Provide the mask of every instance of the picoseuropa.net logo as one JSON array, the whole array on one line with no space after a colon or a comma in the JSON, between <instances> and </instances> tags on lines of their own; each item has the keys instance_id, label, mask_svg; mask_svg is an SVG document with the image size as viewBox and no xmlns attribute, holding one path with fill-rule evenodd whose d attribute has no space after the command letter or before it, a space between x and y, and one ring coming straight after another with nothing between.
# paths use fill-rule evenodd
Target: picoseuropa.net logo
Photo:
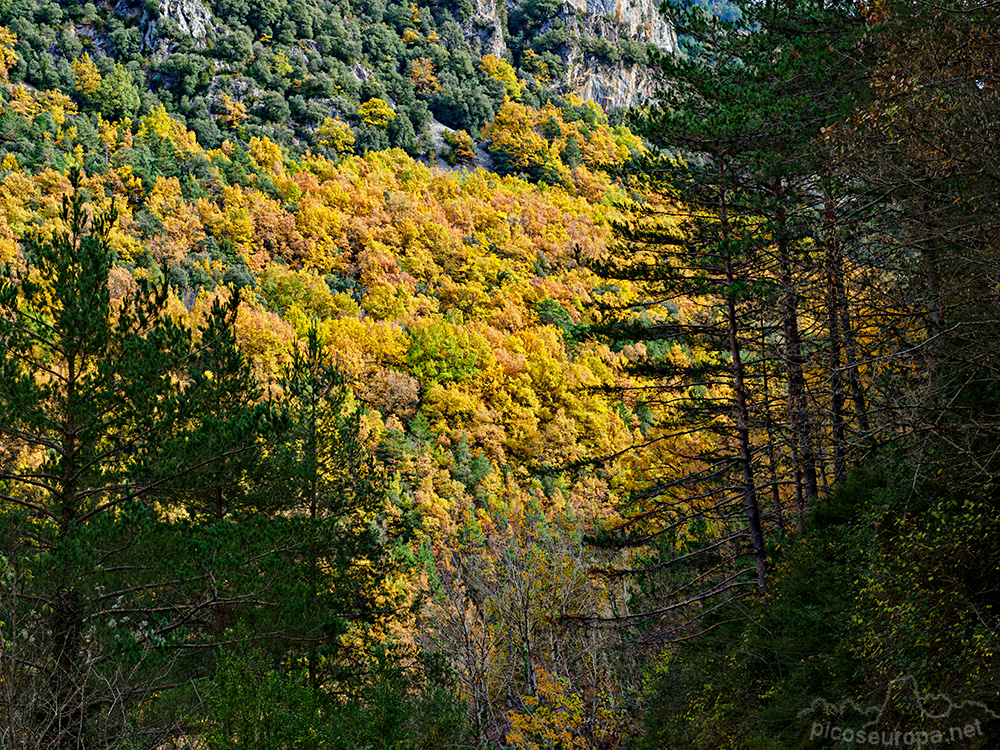
<instances>
[{"instance_id":1,"label":"picoseuropa.net logo","mask_svg":"<svg viewBox=\"0 0 1000 750\"><path fill-rule=\"evenodd\" d=\"M883 703L876 706L862 707L850 699L833 704L823 699L815 699L809 707L799 712L798 716L810 720L809 740L825 740L838 747L853 745L858 747L919 748L933 747L953 742L968 742L984 736L984 723L1000 717L979 701L954 702L944 693L921 693L914 677L906 676L889 683ZM894 708L903 710L902 715L915 716L919 710L919 719L914 719L911 727L890 727L888 719Z\"/></svg>"}]
</instances>

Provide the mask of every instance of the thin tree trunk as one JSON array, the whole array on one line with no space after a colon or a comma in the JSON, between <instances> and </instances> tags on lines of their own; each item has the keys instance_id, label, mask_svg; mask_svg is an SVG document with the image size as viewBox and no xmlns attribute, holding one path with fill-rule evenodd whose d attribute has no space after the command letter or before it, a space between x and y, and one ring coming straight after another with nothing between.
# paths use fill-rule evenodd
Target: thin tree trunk
<instances>
[{"instance_id":1,"label":"thin tree trunk","mask_svg":"<svg viewBox=\"0 0 1000 750\"><path fill-rule=\"evenodd\" d=\"M775 447L773 419L771 411L771 403L768 367L766 356L762 356L763 374L763 388L766 440L769 474L769 483L771 488L772 502L775 510L776 522L779 531L785 532L786 524L779 490L776 452ZM765 337L765 326L762 318L760 327L761 335L761 349L762 355L766 352Z\"/></svg>"},{"instance_id":2,"label":"thin tree trunk","mask_svg":"<svg viewBox=\"0 0 1000 750\"><path fill-rule=\"evenodd\" d=\"M843 345L841 327L839 296L842 276L842 266L841 251L836 232L836 216L833 201L828 192L824 191L825 232L826 290L826 306L829 343L828 361L831 399L831 415L833 432L834 480L839 481L846 470L845 444L845 427L842 358Z\"/></svg>"},{"instance_id":3,"label":"thin tree trunk","mask_svg":"<svg viewBox=\"0 0 1000 750\"><path fill-rule=\"evenodd\" d=\"M79 638L81 626L80 599L73 580L74 574L68 570L63 570L63 585L58 592L53 621L53 628L55 659L54 685L57 704L58 719L52 723L58 734L53 747L72 748L83 743L83 712L78 699L77 673L79 664ZM79 504L76 461L79 448L77 443L78 427L76 420L76 387L79 366L75 356L71 352L67 357L66 392L66 412L63 433L64 460L60 491L59 547L70 546Z\"/></svg>"},{"instance_id":4,"label":"thin tree trunk","mask_svg":"<svg viewBox=\"0 0 1000 750\"><path fill-rule=\"evenodd\" d=\"M933 225L931 221L928 202L924 200L921 205L921 227L923 234L919 245L924 266L925 283L928 294L928 321L927 332L929 337L933 339L943 329L943 315L941 301L939 264L933 236Z\"/></svg>"},{"instance_id":5,"label":"thin tree trunk","mask_svg":"<svg viewBox=\"0 0 1000 750\"><path fill-rule=\"evenodd\" d=\"M766 594L767 580L766 553L754 478L749 432L750 423L745 384L745 373L738 336L738 322L733 287L736 281L730 245L730 233L726 195L724 184L725 175L723 158L720 153L718 162L720 191L719 202L719 215L721 230L721 239L727 286L727 301L726 306L728 337L734 381L735 415L736 416L744 499L750 536L756 568L758 589L761 595Z\"/></svg>"},{"instance_id":6,"label":"thin tree trunk","mask_svg":"<svg viewBox=\"0 0 1000 750\"><path fill-rule=\"evenodd\" d=\"M807 506L812 504L818 494L818 482L811 424L809 419L803 370L804 360L798 324L798 297L795 287L784 209L780 206L776 210L777 241L779 272L781 288L781 313L785 344L785 359L789 397L789 415L792 432L793 457L801 473L803 493L796 493L799 504L798 524L801 532L804 527L804 517ZM782 187L779 180L773 188L775 197L780 200Z\"/></svg>"},{"instance_id":7,"label":"thin tree trunk","mask_svg":"<svg viewBox=\"0 0 1000 750\"><path fill-rule=\"evenodd\" d=\"M223 489L220 483L214 488L215 502L215 516L217 520L221 521L224 517ZM214 621L213 627L216 634L221 634L224 627L224 614L222 605L217 603L212 606ZM213 592L213 596L218 597L218 583L212 578Z\"/></svg>"},{"instance_id":8,"label":"thin tree trunk","mask_svg":"<svg viewBox=\"0 0 1000 750\"><path fill-rule=\"evenodd\" d=\"M310 533L315 533L316 521L318 517L319 485L317 426L318 418L318 407L316 394L314 389L310 394L310 407L308 429L305 448L308 458L308 502L310 518ZM310 548L309 591L310 601L316 601L318 594L319 562L319 551L314 540ZM319 687L319 655L315 642L310 644L307 659L307 678L309 685L315 689Z\"/></svg>"},{"instance_id":9,"label":"thin tree trunk","mask_svg":"<svg viewBox=\"0 0 1000 750\"><path fill-rule=\"evenodd\" d=\"M864 391L861 381L858 363L857 346L843 277L838 278L838 296L840 312L841 328L843 336L847 371L849 384L855 408L855 417L864 440L868 438L872 433Z\"/></svg>"},{"instance_id":10,"label":"thin tree trunk","mask_svg":"<svg viewBox=\"0 0 1000 750\"><path fill-rule=\"evenodd\" d=\"M935 412L942 408L941 395L935 383L938 378L939 366L943 356L941 334L944 328L939 260L934 224L931 217L929 203L925 198L921 203L921 212L918 220L920 225L921 234L919 241L927 298L926 334L928 339L923 352L925 360L924 368L929 390L928 406Z\"/></svg>"},{"instance_id":11,"label":"thin tree trunk","mask_svg":"<svg viewBox=\"0 0 1000 750\"><path fill-rule=\"evenodd\" d=\"M827 311L831 342L830 362L831 366L831 390L834 395L833 410L837 411L839 394L839 408L843 414L845 402L842 373L846 373L858 427L864 441L872 434L865 396L861 381L858 363L857 346L846 288L843 253L837 234L837 223L836 206L828 185L825 181L822 188L824 193L826 260L828 278L827 297ZM839 362L841 353L844 359L839 367L834 367L835 362ZM842 474L839 469L836 473L838 480ZM844 426L846 433L846 416L843 416ZM835 349L839 340L839 350Z\"/></svg>"}]
</instances>

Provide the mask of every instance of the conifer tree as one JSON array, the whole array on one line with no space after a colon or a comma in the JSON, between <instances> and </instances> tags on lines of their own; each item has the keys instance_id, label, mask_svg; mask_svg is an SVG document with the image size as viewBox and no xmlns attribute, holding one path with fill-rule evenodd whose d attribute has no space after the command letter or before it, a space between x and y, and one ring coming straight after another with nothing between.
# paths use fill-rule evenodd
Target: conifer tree
<instances>
[{"instance_id":1,"label":"conifer tree","mask_svg":"<svg viewBox=\"0 0 1000 750\"><path fill-rule=\"evenodd\" d=\"M292 509L309 520L300 533L304 542L297 569L301 606L293 609L310 683L315 687L328 686L339 677L338 661L339 640L349 626L371 624L394 603L379 587L395 572L388 540L399 541L404 531L386 518L386 474L362 443L361 410L339 373L327 359L316 328L311 327L302 348L296 350L285 381L286 395L285 407L293 425L277 460L286 464ZM382 608L375 604L378 596L386 603Z\"/></svg>"},{"instance_id":2,"label":"conifer tree","mask_svg":"<svg viewBox=\"0 0 1000 750\"><path fill-rule=\"evenodd\" d=\"M671 598L650 614L661 614L686 605L737 595L749 572L738 562L747 554L754 560L752 579L761 593L767 586L766 532L770 523L785 526L785 486L795 487L798 524L818 494L824 425L815 417L818 394L811 390L806 374L817 353L807 343L824 335L822 328L804 331L802 306L817 297L814 249L822 240L823 216L817 198L821 160L816 137L851 107L856 69L849 55L862 27L851 3L806 1L789 3L740 3L739 17L726 21L688 3L668 3L668 11L686 42L686 54L660 59L663 81L660 101L636 114L636 124L653 148L635 177L653 199L633 206L632 221L621 228L622 249L600 272L642 284L647 302L611 315L604 332L620 342L643 342L648 355L639 371L655 379L661 411L678 429L664 422L654 442L676 457L668 474L651 478L647 490L638 494L627 526L633 542L659 537L672 540L656 571L670 570ZM771 389L778 382L785 393L777 403ZM680 344L686 358L664 342ZM768 483L772 493L759 492Z\"/></svg>"},{"instance_id":3,"label":"conifer tree","mask_svg":"<svg viewBox=\"0 0 1000 750\"><path fill-rule=\"evenodd\" d=\"M220 552L219 530L197 534L193 510L164 494L171 483L188 482L223 460L251 449L268 420L266 410L253 406L245 364L230 333L234 307L216 306L206 327L197 335L165 314L166 286L141 282L134 295L112 300L107 282L113 255L106 241L115 213L91 216L80 172L69 174L70 192L63 198L61 228L52 241L25 248L23 266L6 269L0 287L0 549L3 571L0 619L2 626L3 713L19 742L55 748L101 747L155 741L141 734L135 717L148 698L178 677L180 646L193 647L207 614L226 600L226 559ZM236 413L219 401L220 394L238 389L244 407Z\"/></svg>"}]
</instances>

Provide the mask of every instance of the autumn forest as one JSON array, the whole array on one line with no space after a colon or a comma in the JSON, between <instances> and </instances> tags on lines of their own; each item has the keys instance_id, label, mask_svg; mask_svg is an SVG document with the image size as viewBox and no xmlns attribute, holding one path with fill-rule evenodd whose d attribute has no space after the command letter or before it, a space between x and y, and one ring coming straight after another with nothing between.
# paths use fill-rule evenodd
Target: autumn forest
<instances>
[{"instance_id":1,"label":"autumn forest","mask_svg":"<svg viewBox=\"0 0 1000 750\"><path fill-rule=\"evenodd\" d=\"M508 2L353 0L0 1L0 749L248 749L773 750L862 747L993 748L1000 734L1000 537L1000 14L985 0L666 0L651 21L639 1L614 15L547 0Z\"/></svg>"}]
</instances>

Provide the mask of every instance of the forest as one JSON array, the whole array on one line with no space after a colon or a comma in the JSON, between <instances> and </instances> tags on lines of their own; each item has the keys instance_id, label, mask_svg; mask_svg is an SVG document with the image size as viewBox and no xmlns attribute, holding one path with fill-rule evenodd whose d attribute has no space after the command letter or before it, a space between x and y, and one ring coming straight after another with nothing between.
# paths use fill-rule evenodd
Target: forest
<instances>
[{"instance_id":1,"label":"forest","mask_svg":"<svg viewBox=\"0 0 1000 750\"><path fill-rule=\"evenodd\" d=\"M573 7L537 0L494 7L506 55L492 54L481 3L267 0L258 7L232 0L184 6L4 0L0 19L0 747L79 750L421 748L752 750L867 747L993 748L1000 731L998 490L1000 474L1000 16L987 0L667 0L662 9L681 43L666 51L601 20L609 38L590 37ZM610 75L631 66L655 72L656 90L643 106L609 112L574 93L568 72L580 50Z\"/></svg>"}]
</instances>

